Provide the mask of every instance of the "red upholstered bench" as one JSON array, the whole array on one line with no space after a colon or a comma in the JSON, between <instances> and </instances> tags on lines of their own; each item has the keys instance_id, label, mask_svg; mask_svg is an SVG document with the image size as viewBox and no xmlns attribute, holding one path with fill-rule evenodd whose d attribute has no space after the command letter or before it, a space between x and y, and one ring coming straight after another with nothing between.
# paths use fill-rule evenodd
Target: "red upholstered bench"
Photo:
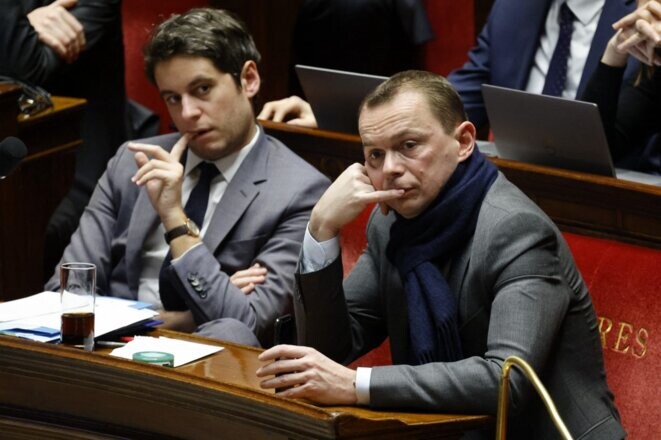
<instances>
[{"instance_id":1,"label":"red upholstered bench","mask_svg":"<svg viewBox=\"0 0 661 440\"><path fill-rule=\"evenodd\" d=\"M580 271L591 293L597 314L605 360L608 381L630 439L651 439L661 438L661 377L661 272L661 251L622 243L613 240L596 238L570 233L564 233ZM366 210L355 220L344 228L340 236L345 274L349 272L366 244L365 227L371 210ZM383 365L391 363L388 340L383 344L352 363L350 367Z\"/></svg>"},{"instance_id":2,"label":"red upholstered bench","mask_svg":"<svg viewBox=\"0 0 661 440\"><path fill-rule=\"evenodd\" d=\"M661 251L644 247L625 244L612 240L600 239L569 233L564 233L582 275L590 291L598 317L608 381L630 439L656 439L661 438L661 341Z\"/></svg>"}]
</instances>

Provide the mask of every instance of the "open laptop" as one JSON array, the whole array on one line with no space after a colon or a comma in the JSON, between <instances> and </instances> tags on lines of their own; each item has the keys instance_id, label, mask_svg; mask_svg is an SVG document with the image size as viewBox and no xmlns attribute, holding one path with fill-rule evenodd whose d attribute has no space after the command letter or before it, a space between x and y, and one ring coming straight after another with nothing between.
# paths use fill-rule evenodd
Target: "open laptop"
<instances>
[{"instance_id":1,"label":"open laptop","mask_svg":"<svg viewBox=\"0 0 661 440\"><path fill-rule=\"evenodd\" d=\"M310 104L316 119L318 127L322 129L352 133L358 133L357 119L358 115L358 108L364 97L380 84L387 79L386 77L301 65L296 65L295 69L306 98Z\"/></svg>"},{"instance_id":2,"label":"open laptop","mask_svg":"<svg viewBox=\"0 0 661 440\"><path fill-rule=\"evenodd\" d=\"M655 185L661 185L661 177L634 171L614 168L597 104L531 93L523 91L483 84L482 92L495 142L496 155L502 158L613 177Z\"/></svg>"}]
</instances>

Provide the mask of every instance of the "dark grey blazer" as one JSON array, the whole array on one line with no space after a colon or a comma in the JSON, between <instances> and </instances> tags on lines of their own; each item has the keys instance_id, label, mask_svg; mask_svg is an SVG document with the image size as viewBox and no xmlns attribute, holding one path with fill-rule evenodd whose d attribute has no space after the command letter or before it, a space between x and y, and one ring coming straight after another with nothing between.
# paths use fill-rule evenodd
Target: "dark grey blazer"
<instances>
[{"instance_id":1,"label":"dark grey blazer","mask_svg":"<svg viewBox=\"0 0 661 440\"><path fill-rule=\"evenodd\" d=\"M384 255L394 215L384 217L377 209L373 212L367 227L368 246L342 286L342 268L339 259L321 271L297 276L298 282L295 304L300 343L315 347L337 361L347 363L381 343L386 337L390 337L393 365L372 369L370 388L371 406L382 408L407 408L443 412L496 414L498 385L502 363L509 355L517 355L530 362L548 389L575 439L621 439L625 435L605 379L603 360L595 313L587 290L578 272L566 243L550 219L501 174L490 189L482 205L473 238L444 269L449 285L458 298L461 337L465 359L451 363L434 363L418 366L406 366L409 345L407 305L398 271ZM511 418L507 438L556 438L556 431L534 392L518 371L511 376ZM492 434L475 433L477 438L492 438Z\"/></svg>"},{"instance_id":2,"label":"dark grey blazer","mask_svg":"<svg viewBox=\"0 0 661 440\"><path fill-rule=\"evenodd\" d=\"M198 324L221 318L234 318L248 325L266 347L272 345L272 329L275 318L290 311L296 262L311 209L330 183L328 179L274 138L268 136L260 129L259 138L228 186L214 213L204 239L204 245L192 249L174 263L169 275L178 278L180 282L173 282L192 311ZM134 155L123 145L109 163L81 219L80 225L63 255L62 261L85 261L97 264L97 286L100 292L118 297L137 299L141 266L141 254L144 241L159 219L144 190L137 187L130 179L136 171ZM247 296L229 281L229 276L237 270L248 268L257 261L268 268L267 280ZM139 141L159 145L169 150L180 137L177 133ZM56 273L46 285L46 289L57 289L58 278Z\"/></svg>"}]
</instances>

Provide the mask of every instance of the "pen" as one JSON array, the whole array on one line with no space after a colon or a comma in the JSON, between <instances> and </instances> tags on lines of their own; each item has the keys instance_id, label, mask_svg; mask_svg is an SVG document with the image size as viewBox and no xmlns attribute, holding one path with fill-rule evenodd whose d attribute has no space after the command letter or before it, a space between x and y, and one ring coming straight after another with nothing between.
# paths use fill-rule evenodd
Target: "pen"
<instances>
[{"instance_id":1,"label":"pen","mask_svg":"<svg viewBox=\"0 0 661 440\"><path fill-rule=\"evenodd\" d=\"M121 347L126 345L126 342L108 341L97 341L96 344L100 346L107 347Z\"/></svg>"}]
</instances>

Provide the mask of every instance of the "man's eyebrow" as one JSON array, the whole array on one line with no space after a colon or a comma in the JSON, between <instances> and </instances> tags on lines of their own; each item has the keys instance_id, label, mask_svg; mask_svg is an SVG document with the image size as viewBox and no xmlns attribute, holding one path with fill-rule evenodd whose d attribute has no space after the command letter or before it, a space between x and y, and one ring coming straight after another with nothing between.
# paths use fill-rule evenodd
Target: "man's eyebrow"
<instances>
[{"instance_id":1,"label":"man's eyebrow","mask_svg":"<svg viewBox=\"0 0 661 440\"><path fill-rule=\"evenodd\" d=\"M424 130L409 127L405 127L389 136L389 139L396 142L401 140L410 136L421 136L425 133ZM371 144L373 143L369 136L364 136L360 139L362 139L363 147L372 146Z\"/></svg>"},{"instance_id":2,"label":"man's eyebrow","mask_svg":"<svg viewBox=\"0 0 661 440\"><path fill-rule=\"evenodd\" d=\"M212 78L204 75L199 75L195 77L185 86L187 90L193 88L201 83L212 81ZM176 92L166 89L160 91L160 94L163 98L163 96L173 94L177 94Z\"/></svg>"}]
</instances>

